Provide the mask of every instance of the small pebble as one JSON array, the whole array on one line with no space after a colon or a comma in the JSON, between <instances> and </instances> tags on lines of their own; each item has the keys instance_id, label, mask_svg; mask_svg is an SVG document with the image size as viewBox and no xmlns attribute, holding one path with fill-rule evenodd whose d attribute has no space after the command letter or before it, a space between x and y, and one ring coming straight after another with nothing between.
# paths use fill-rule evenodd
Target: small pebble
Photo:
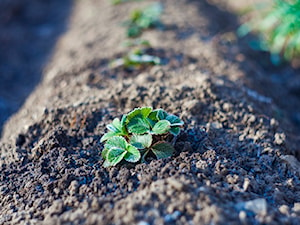
<instances>
[{"instance_id":1,"label":"small pebble","mask_svg":"<svg viewBox=\"0 0 300 225\"><path fill-rule=\"evenodd\" d=\"M150 225L148 222L144 221L140 221L137 225Z\"/></svg>"},{"instance_id":2,"label":"small pebble","mask_svg":"<svg viewBox=\"0 0 300 225\"><path fill-rule=\"evenodd\" d=\"M239 218L241 222L245 222L247 217L247 216L246 212L242 210L242 211L239 212Z\"/></svg>"},{"instance_id":3,"label":"small pebble","mask_svg":"<svg viewBox=\"0 0 300 225\"><path fill-rule=\"evenodd\" d=\"M285 142L286 136L284 133L276 133L274 136L274 143L278 145L281 145Z\"/></svg>"},{"instance_id":4,"label":"small pebble","mask_svg":"<svg viewBox=\"0 0 300 225\"><path fill-rule=\"evenodd\" d=\"M289 215L289 207L286 205L281 205L279 208L279 210L282 214Z\"/></svg>"},{"instance_id":5,"label":"small pebble","mask_svg":"<svg viewBox=\"0 0 300 225\"><path fill-rule=\"evenodd\" d=\"M298 214L300 214L300 202L296 202L298 203L294 203L293 211L297 213Z\"/></svg>"}]
</instances>

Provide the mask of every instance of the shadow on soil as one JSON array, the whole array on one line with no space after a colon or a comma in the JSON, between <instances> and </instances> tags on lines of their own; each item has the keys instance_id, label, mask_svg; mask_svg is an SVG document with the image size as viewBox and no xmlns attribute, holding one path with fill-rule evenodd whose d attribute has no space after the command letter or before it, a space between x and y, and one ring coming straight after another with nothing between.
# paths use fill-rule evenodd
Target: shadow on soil
<instances>
[{"instance_id":1,"label":"shadow on soil","mask_svg":"<svg viewBox=\"0 0 300 225\"><path fill-rule=\"evenodd\" d=\"M299 69L295 69L286 63L280 66L274 66L270 61L270 57L268 53L260 51L255 51L250 48L250 42L258 38L252 35L242 38L238 38L234 41L226 40L226 34L230 33L235 35L240 23L237 16L223 8L220 5L209 3L205 0L187 0L187 3L195 5L198 9L200 15L205 16L209 20L208 29L210 38L216 47L215 48L218 52L229 64L233 63L239 66L244 75L242 82L247 85L250 89L254 90L261 95L271 98L274 103L279 107L278 112L273 116L284 124L286 121L294 126L285 126L288 134L296 143L300 143L300 93L300 82ZM299 151L294 153L300 159L300 154ZM200 39L207 39L208 37L199 36ZM242 55L242 59L238 57Z\"/></svg>"},{"instance_id":2,"label":"shadow on soil","mask_svg":"<svg viewBox=\"0 0 300 225\"><path fill-rule=\"evenodd\" d=\"M72 8L72 0L67 0L63 1L57 0L47 0L43 1L35 0L12 0L10 1L1 1L0 4L0 137L2 132L2 127L4 123L12 114L16 112L41 80L43 68L46 64L51 55L52 50L59 36L66 30L69 16Z\"/></svg>"}]
</instances>

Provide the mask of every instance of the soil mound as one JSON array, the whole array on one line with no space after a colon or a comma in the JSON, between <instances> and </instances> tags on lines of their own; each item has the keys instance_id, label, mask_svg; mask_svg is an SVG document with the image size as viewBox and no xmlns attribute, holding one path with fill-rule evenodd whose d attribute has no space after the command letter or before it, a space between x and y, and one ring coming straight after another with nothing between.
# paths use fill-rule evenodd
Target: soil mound
<instances>
[{"instance_id":1,"label":"soil mound","mask_svg":"<svg viewBox=\"0 0 300 225\"><path fill-rule=\"evenodd\" d=\"M145 34L155 45L157 53L166 59L166 65L147 67L133 73L120 70L110 70L107 66L108 62L120 53L118 48L102 53L121 40L113 34L123 29L100 27L106 22L110 25L117 24L117 20L130 8L137 5L112 6L108 3L83 0L76 3L70 29L62 39L52 61L46 69L44 80L29 98L24 106L6 125L1 145L0 204L0 224L140 224L298 224L300 217L300 188L297 137L289 135L294 131L294 125L289 118L277 116L280 110L271 96L264 96L239 80L245 75L236 62L224 59L215 49L216 45L205 39L214 34L205 35L205 17L199 15L198 10L212 9L206 3L194 1L165 1L165 25L175 23L179 27ZM185 124L175 143L175 152L172 157L134 165L123 164L110 168L103 168L103 159L99 156L103 146L99 141L105 131L105 127L112 119L141 106L152 106L180 116ZM87 37L70 47L75 34L83 36L88 33ZM186 36L181 26L185 28L188 21L193 30ZM101 8L106 12L100 15L92 13L94 8ZM86 12L91 12L90 17L84 17ZM111 17L118 11L116 20ZM99 47L91 49L91 44ZM159 42L163 36L164 43Z\"/></svg>"}]
</instances>

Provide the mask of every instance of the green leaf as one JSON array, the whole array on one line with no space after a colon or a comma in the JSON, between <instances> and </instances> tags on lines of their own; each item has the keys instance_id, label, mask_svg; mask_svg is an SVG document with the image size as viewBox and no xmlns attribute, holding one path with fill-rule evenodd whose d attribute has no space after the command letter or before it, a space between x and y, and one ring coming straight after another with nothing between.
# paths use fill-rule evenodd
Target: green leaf
<instances>
[{"instance_id":1,"label":"green leaf","mask_svg":"<svg viewBox=\"0 0 300 225\"><path fill-rule=\"evenodd\" d=\"M129 54L128 57L131 62L138 64L159 64L161 63L160 58L155 56L144 54L140 55L136 54Z\"/></svg>"},{"instance_id":2,"label":"green leaf","mask_svg":"<svg viewBox=\"0 0 300 225\"><path fill-rule=\"evenodd\" d=\"M156 155L157 159L167 158L168 157L172 156L173 153L175 149L174 149L172 145L167 142L160 142L152 146L152 152Z\"/></svg>"},{"instance_id":3,"label":"green leaf","mask_svg":"<svg viewBox=\"0 0 300 225\"><path fill-rule=\"evenodd\" d=\"M127 37L128 37L132 38L137 37L141 35L142 31L140 27L135 25L132 25L128 27L127 32Z\"/></svg>"},{"instance_id":4,"label":"green leaf","mask_svg":"<svg viewBox=\"0 0 300 225\"><path fill-rule=\"evenodd\" d=\"M111 137L118 136L127 135L126 126L125 128L124 121L124 115L121 122L118 118L115 118L111 124L109 124L106 126L109 131L109 132L103 135L100 141L101 142L103 142L111 138ZM126 116L125 119L126 121Z\"/></svg>"},{"instance_id":5,"label":"green leaf","mask_svg":"<svg viewBox=\"0 0 300 225\"><path fill-rule=\"evenodd\" d=\"M107 158L107 154L109 149L108 148L104 148L101 153L101 157L102 155L103 159L106 159Z\"/></svg>"},{"instance_id":6,"label":"green leaf","mask_svg":"<svg viewBox=\"0 0 300 225\"><path fill-rule=\"evenodd\" d=\"M124 116L123 114L120 124L121 122L121 127L123 128L126 124L127 116L126 113Z\"/></svg>"},{"instance_id":7,"label":"green leaf","mask_svg":"<svg viewBox=\"0 0 300 225\"><path fill-rule=\"evenodd\" d=\"M128 133L126 127L126 123L127 117L126 113L124 116L123 114L121 121L120 121L122 133L123 135L127 135Z\"/></svg>"},{"instance_id":8,"label":"green leaf","mask_svg":"<svg viewBox=\"0 0 300 225\"><path fill-rule=\"evenodd\" d=\"M109 124L106 126L108 130L112 131L116 133L121 133L122 131L122 126L120 120L117 118L115 118L111 124Z\"/></svg>"},{"instance_id":9,"label":"green leaf","mask_svg":"<svg viewBox=\"0 0 300 225\"><path fill-rule=\"evenodd\" d=\"M137 134L142 134L146 133L150 131L150 126L147 120L148 119L143 118L139 116L140 117L135 117L132 119L130 121L127 126L127 128L130 133Z\"/></svg>"},{"instance_id":10,"label":"green leaf","mask_svg":"<svg viewBox=\"0 0 300 225\"><path fill-rule=\"evenodd\" d=\"M154 126L152 130L153 133L156 134L163 134L169 131L171 127L171 123L167 120L161 120L157 122Z\"/></svg>"},{"instance_id":11,"label":"green leaf","mask_svg":"<svg viewBox=\"0 0 300 225\"><path fill-rule=\"evenodd\" d=\"M144 149L144 145L143 147L142 143L138 142L130 142L130 144L139 149Z\"/></svg>"},{"instance_id":12,"label":"green leaf","mask_svg":"<svg viewBox=\"0 0 300 225\"><path fill-rule=\"evenodd\" d=\"M139 115L140 115L144 118L148 117L148 116L151 112L152 111L152 107L143 107L141 108L135 108L134 110L127 114L127 121L129 121L133 118Z\"/></svg>"},{"instance_id":13,"label":"green leaf","mask_svg":"<svg viewBox=\"0 0 300 225\"><path fill-rule=\"evenodd\" d=\"M110 148L107 153L107 160L110 164L111 166L115 166L117 164L123 159L127 152L123 149L118 148L116 147L112 147L114 148Z\"/></svg>"},{"instance_id":14,"label":"green leaf","mask_svg":"<svg viewBox=\"0 0 300 225\"><path fill-rule=\"evenodd\" d=\"M171 127L170 132L172 135L177 136L180 132L180 127Z\"/></svg>"},{"instance_id":15,"label":"green leaf","mask_svg":"<svg viewBox=\"0 0 300 225\"><path fill-rule=\"evenodd\" d=\"M153 121L152 119L148 118L147 119L147 120L151 128L153 128L157 121Z\"/></svg>"},{"instance_id":16,"label":"green leaf","mask_svg":"<svg viewBox=\"0 0 300 225\"><path fill-rule=\"evenodd\" d=\"M152 135L148 134L144 134L146 135L133 135L130 140L130 143L134 146L140 149L149 148L151 146L152 142Z\"/></svg>"},{"instance_id":17,"label":"green leaf","mask_svg":"<svg viewBox=\"0 0 300 225\"><path fill-rule=\"evenodd\" d=\"M162 120L166 118L168 114L167 112L162 109L158 109L157 118L158 120Z\"/></svg>"},{"instance_id":18,"label":"green leaf","mask_svg":"<svg viewBox=\"0 0 300 225\"><path fill-rule=\"evenodd\" d=\"M162 109L155 109L157 110L153 110L155 117L157 121L160 120L162 120L166 118L168 114L167 112L166 112Z\"/></svg>"},{"instance_id":19,"label":"green leaf","mask_svg":"<svg viewBox=\"0 0 300 225\"><path fill-rule=\"evenodd\" d=\"M117 136L120 134L110 131L112 132L109 132L105 134L101 137L100 142L103 142L107 140L112 137Z\"/></svg>"},{"instance_id":20,"label":"green leaf","mask_svg":"<svg viewBox=\"0 0 300 225\"><path fill-rule=\"evenodd\" d=\"M142 11L139 9L135 9L137 10L133 10L131 13L130 17L132 21L135 21L141 18L142 14Z\"/></svg>"},{"instance_id":21,"label":"green leaf","mask_svg":"<svg viewBox=\"0 0 300 225\"><path fill-rule=\"evenodd\" d=\"M154 4L147 8L143 10L136 10L132 11L130 15L130 20L126 21L127 31L127 36L130 37L136 37L140 35L143 31L144 30L149 28L160 24L160 22L159 18L161 14L163 9L161 3L156 3L158 4Z\"/></svg>"},{"instance_id":22,"label":"green leaf","mask_svg":"<svg viewBox=\"0 0 300 225\"><path fill-rule=\"evenodd\" d=\"M125 156L124 157L124 158L126 161L134 163L140 160L141 156L141 155L139 151L137 148L131 145L128 145L127 150L126 148L127 152Z\"/></svg>"},{"instance_id":23,"label":"green leaf","mask_svg":"<svg viewBox=\"0 0 300 225\"><path fill-rule=\"evenodd\" d=\"M141 109L139 108L135 108L135 109L128 113L127 115L127 119L126 119L128 123L132 118L136 117L136 116L141 114Z\"/></svg>"},{"instance_id":24,"label":"green leaf","mask_svg":"<svg viewBox=\"0 0 300 225\"><path fill-rule=\"evenodd\" d=\"M109 167L113 165L107 160L105 160L103 164L103 167L106 167L104 168Z\"/></svg>"},{"instance_id":25,"label":"green leaf","mask_svg":"<svg viewBox=\"0 0 300 225\"><path fill-rule=\"evenodd\" d=\"M141 114L142 114L144 118L148 117L148 116L151 112L152 111L152 107L143 107L139 110L141 110Z\"/></svg>"},{"instance_id":26,"label":"green leaf","mask_svg":"<svg viewBox=\"0 0 300 225\"><path fill-rule=\"evenodd\" d=\"M111 125L113 125L118 131L122 131L122 126L120 121L119 118L115 118L112 123Z\"/></svg>"},{"instance_id":27,"label":"green leaf","mask_svg":"<svg viewBox=\"0 0 300 225\"><path fill-rule=\"evenodd\" d=\"M158 121L157 116L157 110L154 110L149 114L148 119L149 119L153 121Z\"/></svg>"},{"instance_id":28,"label":"green leaf","mask_svg":"<svg viewBox=\"0 0 300 225\"><path fill-rule=\"evenodd\" d=\"M174 115L170 114L166 117L166 121L167 119L171 124L171 126L180 126L184 124L182 120L178 117Z\"/></svg>"},{"instance_id":29,"label":"green leaf","mask_svg":"<svg viewBox=\"0 0 300 225\"><path fill-rule=\"evenodd\" d=\"M110 137L112 138L108 139L105 145L105 148L109 148L108 149L116 147L117 148L123 149L124 150L126 149L128 144L125 139L125 138L118 136L114 136L116 137Z\"/></svg>"},{"instance_id":30,"label":"green leaf","mask_svg":"<svg viewBox=\"0 0 300 225\"><path fill-rule=\"evenodd\" d=\"M144 29L146 29L152 26L155 26L158 22L159 24L159 18L163 10L162 4L160 3L155 3L142 11L142 15L136 20L136 24L137 24Z\"/></svg>"},{"instance_id":31,"label":"green leaf","mask_svg":"<svg viewBox=\"0 0 300 225\"><path fill-rule=\"evenodd\" d=\"M140 18L137 22L138 26L144 29L145 29L149 28L152 24L152 22L151 18L147 17L144 17Z\"/></svg>"},{"instance_id":32,"label":"green leaf","mask_svg":"<svg viewBox=\"0 0 300 225\"><path fill-rule=\"evenodd\" d=\"M118 129L114 126L111 124L109 124L105 127L107 127L107 129L113 132L118 132Z\"/></svg>"},{"instance_id":33,"label":"green leaf","mask_svg":"<svg viewBox=\"0 0 300 225\"><path fill-rule=\"evenodd\" d=\"M155 109L157 110L153 110L149 115L148 118L151 120L156 122L157 121L167 119L165 118L169 115L162 109Z\"/></svg>"}]
</instances>

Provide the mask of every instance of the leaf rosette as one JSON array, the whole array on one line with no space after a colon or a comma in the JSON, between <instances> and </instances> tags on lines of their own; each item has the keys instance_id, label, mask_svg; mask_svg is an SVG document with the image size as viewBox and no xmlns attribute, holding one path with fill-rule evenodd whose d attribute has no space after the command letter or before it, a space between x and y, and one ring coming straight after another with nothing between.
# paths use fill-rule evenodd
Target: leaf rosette
<instances>
[{"instance_id":1,"label":"leaf rosette","mask_svg":"<svg viewBox=\"0 0 300 225\"><path fill-rule=\"evenodd\" d=\"M174 151L174 147L166 140L169 135L177 136L180 132L180 128L184 123L179 117L169 114L162 109L153 110L152 107L144 107L140 108L137 108L127 114L123 115L121 119L115 118L112 123L107 125L108 132L102 136L100 141L105 143L104 148L102 152L102 156L105 160L104 167L115 166L123 160L131 163L135 163L141 160L145 163L147 155L151 154L158 159L170 157Z\"/></svg>"}]
</instances>

